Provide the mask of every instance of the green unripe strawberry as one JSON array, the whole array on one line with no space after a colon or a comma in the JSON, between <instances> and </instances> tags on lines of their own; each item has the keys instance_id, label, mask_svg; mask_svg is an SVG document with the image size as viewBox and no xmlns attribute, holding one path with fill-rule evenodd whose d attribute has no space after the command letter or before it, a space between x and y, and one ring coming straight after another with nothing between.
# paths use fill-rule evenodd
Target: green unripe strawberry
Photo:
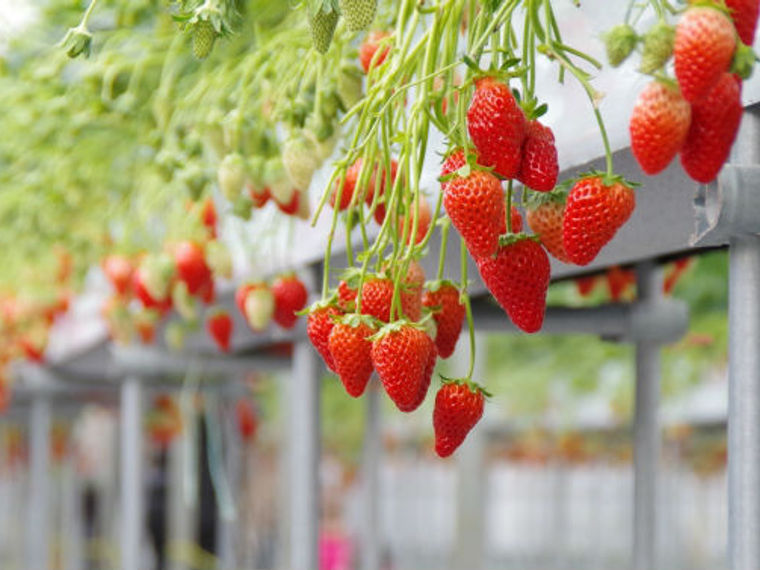
<instances>
[{"instance_id":1,"label":"green unripe strawberry","mask_svg":"<svg viewBox=\"0 0 760 570\"><path fill-rule=\"evenodd\" d=\"M221 162L218 169L218 181L219 187L222 193L230 202L234 202L241 193L244 185L246 176L244 160L240 154L236 153L230 153Z\"/></svg>"},{"instance_id":2,"label":"green unripe strawberry","mask_svg":"<svg viewBox=\"0 0 760 570\"><path fill-rule=\"evenodd\" d=\"M340 0L340 10L342 15L345 19L347 27L351 31L362 31L368 29L375 17L377 6L377 0Z\"/></svg>"},{"instance_id":3,"label":"green unripe strawberry","mask_svg":"<svg viewBox=\"0 0 760 570\"><path fill-rule=\"evenodd\" d=\"M361 100L363 93L363 76L357 68L348 68L342 70L338 76L336 88L339 99L345 110L348 110Z\"/></svg>"},{"instance_id":4,"label":"green unripe strawberry","mask_svg":"<svg viewBox=\"0 0 760 570\"><path fill-rule=\"evenodd\" d=\"M641 73L653 73L663 67L672 56L675 33L675 29L664 21L661 21L650 29L644 36L640 69Z\"/></svg>"},{"instance_id":5,"label":"green unripe strawberry","mask_svg":"<svg viewBox=\"0 0 760 570\"><path fill-rule=\"evenodd\" d=\"M316 9L309 9L309 20L314 48L319 52L323 54L327 52L330 46L334 32L338 22L339 16L338 10L333 0L319 0Z\"/></svg>"},{"instance_id":6,"label":"green unripe strawberry","mask_svg":"<svg viewBox=\"0 0 760 570\"><path fill-rule=\"evenodd\" d=\"M198 59L205 59L211 52L218 34L212 23L207 20L200 20L194 24L192 32L192 47L194 56Z\"/></svg>"},{"instance_id":7,"label":"green unripe strawberry","mask_svg":"<svg viewBox=\"0 0 760 570\"><path fill-rule=\"evenodd\" d=\"M634 29L628 24L619 24L611 29L604 37L605 46L608 59L611 66L617 67L623 63L630 55L637 44L638 38Z\"/></svg>"},{"instance_id":8,"label":"green unripe strawberry","mask_svg":"<svg viewBox=\"0 0 760 570\"><path fill-rule=\"evenodd\" d=\"M284 144L282 150L282 155L283 165L288 176L293 186L300 190L308 190L314 173L319 168L319 160L316 145L306 137L301 134L293 134Z\"/></svg>"}]
</instances>

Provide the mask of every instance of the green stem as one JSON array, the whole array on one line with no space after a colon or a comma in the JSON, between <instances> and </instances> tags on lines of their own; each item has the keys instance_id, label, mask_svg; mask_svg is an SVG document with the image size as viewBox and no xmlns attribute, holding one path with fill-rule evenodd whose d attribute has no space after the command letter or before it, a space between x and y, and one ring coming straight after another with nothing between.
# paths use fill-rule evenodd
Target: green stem
<instances>
[{"instance_id":1,"label":"green stem","mask_svg":"<svg viewBox=\"0 0 760 570\"><path fill-rule=\"evenodd\" d=\"M467 275L467 263L468 255L466 246L463 240L461 240L460 250L461 272L461 281L463 301L465 308L468 325L470 348L470 359L468 371L466 378L467 382L471 380L474 369L474 364L476 356L476 346L474 328L474 324L469 296L466 292L468 280Z\"/></svg>"},{"instance_id":2,"label":"green stem","mask_svg":"<svg viewBox=\"0 0 760 570\"><path fill-rule=\"evenodd\" d=\"M439 281L443 279L448 241L448 234L450 226L450 222L447 217L441 225L441 242L438 264L438 268L436 276L436 280Z\"/></svg>"}]
</instances>

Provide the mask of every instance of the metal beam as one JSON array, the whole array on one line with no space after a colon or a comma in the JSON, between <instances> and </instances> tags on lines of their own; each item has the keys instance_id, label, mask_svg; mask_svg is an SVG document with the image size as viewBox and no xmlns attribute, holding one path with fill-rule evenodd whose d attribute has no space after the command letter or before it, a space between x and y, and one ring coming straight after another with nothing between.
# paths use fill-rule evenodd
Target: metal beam
<instances>
[{"instance_id":1,"label":"metal beam","mask_svg":"<svg viewBox=\"0 0 760 570\"><path fill-rule=\"evenodd\" d=\"M634 431L634 515L633 566L634 570L652 570L657 568L656 542L657 538L657 487L658 469L661 445L659 415L660 380L661 368L661 349L658 342L650 340L638 340L635 349L636 377ZM662 294L662 271L651 263L644 263L637 268L637 280L638 304L645 307L655 307Z\"/></svg>"},{"instance_id":2,"label":"metal beam","mask_svg":"<svg viewBox=\"0 0 760 570\"><path fill-rule=\"evenodd\" d=\"M381 415L380 401L382 388L377 379L373 377L368 385L365 398L366 402L366 408L361 490L362 496L363 525L361 531L362 544L361 557L361 570L380 570L381 564L382 540L380 518L380 475L382 448Z\"/></svg>"},{"instance_id":3,"label":"metal beam","mask_svg":"<svg viewBox=\"0 0 760 570\"><path fill-rule=\"evenodd\" d=\"M318 545L318 528L320 507L319 480L320 446L321 425L320 420L320 380L321 368L317 354L307 341L296 343L294 350L292 376L289 386L290 425L288 447L290 453L289 462L290 490L290 562L287 568L300 569L319 568Z\"/></svg>"},{"instance_id":4,"label":"metal beam","mask_svg":"<svg viewBox=\"0 0 760 570\"><path fill-rule=\"evenodd\" d=\"M140 570L142 566L141 554L143 545L144 501L142 479L143 472L141 411L142 407L142 385L137 377L132 376L125 379L121 386L121 455L120 474L121 496L121 539L120 544L121 570Z\"/></svg>"},{"instance_id":5,"label":"metal beam","mask_svg":"<svg viewBox=\"0 0 760 570\"><path fill-rule=\"evenodd\" d=\"M26 541L26 551L27 569L32 570L47 570L49 566L50 523L49 503L50 495L50 467L49 463L51 418L51 403L45 395L37 395L32 403L29 419L30 441L30 482L28 492L28 507Z\"/></svg>"}]
</instances>

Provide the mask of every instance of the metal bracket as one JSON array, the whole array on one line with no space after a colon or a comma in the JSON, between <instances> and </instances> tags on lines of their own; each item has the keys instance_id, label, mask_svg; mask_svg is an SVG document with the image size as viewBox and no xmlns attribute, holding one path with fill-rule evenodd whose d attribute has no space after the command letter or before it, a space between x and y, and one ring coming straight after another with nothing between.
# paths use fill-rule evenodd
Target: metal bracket
<instances>
[{"instance_id":1,"label":"metal bracket","mask_svg":"<svg viewBox=\"0 0 760 570\"><path fill-rule=\"evenodd\" d=\"M760 166L746 166L729 164L724 167L715 183L699 186L694 200L695 216L695 233L691 236L690 245L698 247L706 246L725 245L732 236L744 234L760 234L760 179Z\"/></svg>"}]
</instances>

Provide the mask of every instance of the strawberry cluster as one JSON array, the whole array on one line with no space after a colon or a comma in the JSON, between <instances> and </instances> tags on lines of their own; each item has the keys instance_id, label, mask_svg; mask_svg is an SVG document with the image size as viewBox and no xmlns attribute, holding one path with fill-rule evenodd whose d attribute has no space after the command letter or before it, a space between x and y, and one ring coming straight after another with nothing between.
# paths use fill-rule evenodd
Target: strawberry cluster
<instances>
[{"instance_id":1,"label":"strawberry cluster","mask_svg":"<svg viewBox=\"0 0 760 570\"><path fill-rule=\"evenodd\" d=\"M679 153L682 167L694 181L708 183L715 179L727 159L738 130L743 110L741 101L742 79L748 77L754 63L754 54L750 47L754 39L759 3L755 0L730 0L725 2L705 2L692 5L683 13L673 30L662 22L645 36L641 70L646 73L656 73L658 77L644 89L635 103L629 126L632 152L645 173L652 175L663 171ZM675 81L661 74L672 52ZM647 39L660 50L657 58L647 53Z\"/></svg>"}]
</instances>

